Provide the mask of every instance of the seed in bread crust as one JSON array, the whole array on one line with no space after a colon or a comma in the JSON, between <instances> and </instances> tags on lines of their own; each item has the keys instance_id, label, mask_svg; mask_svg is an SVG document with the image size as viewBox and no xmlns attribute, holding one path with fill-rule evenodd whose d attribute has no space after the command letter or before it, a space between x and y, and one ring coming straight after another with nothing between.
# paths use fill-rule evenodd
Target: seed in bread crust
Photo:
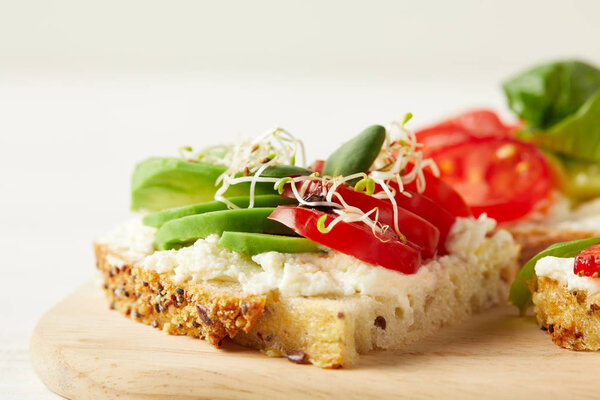
<instances>
[{"instance_id":1,"label":"seed in bread crust","mask_svg":"<svg viewBox=\"0 0 600 400\"><path fill-rule=\"evenodd\" d=\"M374 325L379 328L383 330L385 330L387 325L385 318L382 316L377 316L374 321Z\"/></svg>"},{"instance_id":2,"label":"seed in bread crust","mask_svg":"<svg viewBox=\"0 0 600 400\"><path fill-rule=\"evenodd\" d=\"M158 326L158 321L156 320L155 319L152 323L152 327L157 328Z\"/></svg>"},{"instance_id":3,"label":"seed in bread crust","mask_svg":"<svg viewBox=\"0 0 600 400\"><path fill-rule=\"evenodd\" d=\"M183 295L185 291L184 290L184 289L178 287L177 289L176 287L176 293L179 295Z\"/></svg>"},{"instance_id":4,"label":"seed in bread crust","mask_svg":"<svg viewBox=\"0 0 600 400\"><path fill-rule=\"evenodd\" d=\"M160 304L156 303L154 307L156 312L160 313L162 310L162 306L161 308Z\"/></svg>"},{"instance_id":5,"label":"seed in bread crust","mask_svg":"<svg viewBox=\"0 0 600 400\"><path fill-rule=\"evenodd\" d=\"M200 305L196 305L196 308L200 318L206 325L211 325L214 323L213 322L209 316L209 315L207 311L204 307Z\"/></svg>"},{"instance_id":6,"label":"seed in bread crust","mask_svg":"<svg viewBox=\"0 0 600 400\"><path fill-rule=\"evenodd\" d=\"M307 361L307 356L304 352L300 351L293 351L289 353L286 356L289 361L299 364L305 364L308 360Z\"/></svg>"},{"instance_id":7,"label":"seed in bread crust","mask_svg":"<svg viewBox=\"0 0 600 400\"><path fill-rule=\"evenodd\" d=\"M339 313L338 311L337 318L339 319L343 319L345 318L345 314L344 313L340 311Z\"/></svg>"}]
</instances>

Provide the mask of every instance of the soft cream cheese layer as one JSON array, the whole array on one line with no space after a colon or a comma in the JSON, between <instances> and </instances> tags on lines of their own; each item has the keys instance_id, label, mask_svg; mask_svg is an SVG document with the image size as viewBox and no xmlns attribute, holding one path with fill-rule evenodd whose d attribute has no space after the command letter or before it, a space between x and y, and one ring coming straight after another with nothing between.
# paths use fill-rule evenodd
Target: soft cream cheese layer
<instances>
[{"instance_id":1,"label":"soft cream cheese layer","mask_svg":"<svg viewBox=\"0 0 600 400\"><path fill-rule=\"evenodd\" d=\"M240 282L245 293L260 294L277 289L284 296L334 296L360 294L375 296L397 296L405 293L407 287L419 287L426 291L432 288L440 272L455 265L472 265L479 272L505 265L518 251L510 234L502 229L489 236L495 227L495 220L482 216L477 219L471 218L459 218L452 228L446 246L451 254L428 261L416 274L408 275L363 262L355 258L333 250L317 253L290 254L286 253L268 252L248 258L218 245L219 236L215 235L196 241L194 245L177 250L153 251L151 244L156 230L142 225L140 220L133 220L100 240L116 250L125 251L137 264L160 273L171 273L176 282L189 281L193 282L220 281Z\"/></svg>"},{"instance_id":2,"label":"soft cream cheese layer","mask_svg":"<svg viewBox=\"0 0 600 400\"><path fill-rule=\"evenodd\" d=\"M562 284L567 286L568 290L582 290L587 292L590 294L600 292L600 279L588 277L580 277L574 273L574 258L563 258L548 256L538 260L535 266L536 275L556 280Z\"/></svg>"}]
</instances>

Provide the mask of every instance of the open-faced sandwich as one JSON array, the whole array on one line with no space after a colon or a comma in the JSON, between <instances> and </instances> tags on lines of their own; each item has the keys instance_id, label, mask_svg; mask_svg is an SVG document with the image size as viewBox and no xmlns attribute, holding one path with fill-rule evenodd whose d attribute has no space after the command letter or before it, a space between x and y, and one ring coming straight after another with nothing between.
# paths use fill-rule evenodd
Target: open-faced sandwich
<instances>
[{"instance_id":1,"label":"open-faced sandwich","mask_svg":"<svg viewBox=\"0 0 600 400\"><path fill-rule=\"evenodd\" d=\"M295 164L303 156L302 143L283 129L272 130L252 141L195 152L185 147L181 158L152 158L137 164L132 181L132 208L143 215L122 225L95 243L97 262L110 305L133 319L172 334L199 337L218 347L225 337L273 356L285 356L293 362L336 368L353 364L359 355L374 349L395 349L421 338L444 325L454 323L505 300L515 271L519 248L507 231L495 229L495 221L483 215L475 219L466 203L454 189L436 177L436 163L424 158L415 137L405 126L400 122L389 127L371 126L333 152L325 162L317 162L309 169Z\"/></svg>"},{"instance_id":2,"label":"open-faced sandwich","mask_svg":"<svg viewBox=\"0 0 600 400\"><path fill-rule=\"evenodd\" d=\"M507 81L503 87L510 107L521 120L515 127L504 124L493 111L479 110L462 114L416 133L419 141L425 144L424 153L435 160L440 169L441 177L453 185L471 207L475 216L484 213L498 221L501 227L508 229L522 247L521 264L552 243L568 241L600 235L600 69L580 61L565 61L542 65L522 73Z\"/></svg>"},{"instance_id":3,"label":"open-faced sandwich","mask_svg":"<svg viewBox=\"0 0 600 400\"><path fill-rule=\"evenodd\" d=\"M533 304L538 324L550 334L554 343L562 347L575 350L600 350L600 238L589 238L575 241L559 243L552 245L534 257L523 267L511 288L510 299L513 304L520 308L522 315Z\"/></svg>"}]
</instances>

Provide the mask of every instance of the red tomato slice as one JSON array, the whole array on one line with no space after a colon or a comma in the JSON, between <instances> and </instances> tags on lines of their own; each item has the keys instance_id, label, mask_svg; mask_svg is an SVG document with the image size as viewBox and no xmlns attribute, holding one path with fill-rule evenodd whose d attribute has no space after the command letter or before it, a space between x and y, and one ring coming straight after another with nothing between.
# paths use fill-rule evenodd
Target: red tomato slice
<instances>
[{"instance_id":1,"label":"red tomato slice","mask_svg":"<svg viewBox=\"0 0 600 400\"><path fill-rule=\"evenodd\" d=\"M468 141L472 138L494 137L499 138L507 138L513 135L514 128L504 125L499 118L493 111L481 109L463 113L439 123L431 127L416 132L417 140L424 145L422 150L425 156L427 156L443 148Z\"/></svg>"},{"instance_id":2,"label":"red tomato slice","mask_svg":"<svg viewBox=\"0 0 600 400\"><path fill-rule=\"evenodd\" d=\"M461 127L470 132L476 137L493 137L504 138L509 136L512 130L509 126L504 125L496 113L490 110L482 109L462 113L454 117L442 122L437 125L438 127L448 125Z\"/></svg>"},{"instance_id":3,"label":"red tomato slice","mask_svg":"<svg viewBox=\"0 0 600 400\"><path fill-rule=\"evenodd\" d=\"M575 257L574 273L577 275L598 278L600 277L600 244L596 244L587 249L584 250Z\"/></svg>"},{"instance_id":4,"label":"red tomato slice","mask_svg":"<svg viewBox=\"0 0 600 400\"><path fill-rule=\"evenodd\" d=\"M540 201L548 197L552 187L551 170L543 154L533 145L509 138L480 138L445 148L432 155L440 169L442 178L452 185L466 200L475 216L486 213L500 222L516 220L530 213Z\"/></svg>"},{"instance_id":5,"label":"red tomato slice","mask_svg":"<svg viewBox=\"0 0 600 400\"><path fill-rule=\"evenodd\" d=\"M439 150L449 146L468 141L473 136L470 132L464 128L457 126L450 125L446 126L438 126L422 130L416 133L417 137L417 141L423 145L422 150L424 157L429 157L429 155Z\"/></svg>"},{"instance_id":6,"label":"red tomato slice","mask_svg":"<svg viewBox=\"0 0 600 400\"><path fill-rule=\"evenodd\" d=\"M440 235L438 245L438 254L442 255L447 254L445 245L448 234L456 218L445 209L437 204L432 200L425 196L416 192L409 190L405 190L404 194L396 192L395 199L398 206L413 212L431 223L438 228Z\"/></svg>"},{"instance_id":7,"label":"red tomato slice","mask_svg":"<svg viewBox=\"0 0 600 400\"><path fill-rule=\"evenodd\" d=\"M431 199L437 204L444 208L456 217L467 217L472 216L471 209L463 197L450 185L434 175L430 172L424 170L425 182L426 182L425 189L421 194ZM418 192L416 180L408 184L404 184L404 188L414 192Z\"/></svg>"},{"instance_id":8,"label":"red tomato slice","mask_svg":"<svg viewBox=\"0 0 600 400\"><path fill-rule=\"evenodd\" d=\"M324 160L315 160L311 165L309 168L311 170L320 174L321 174L324 166L325 162Z\"/></svg>"},{"instance_id":9,"label":"red tomato slice","mask_svg":"<svg viewBox=\"0 0 600 400\"><path fill-rule=\"evenodd\" d=\"M371 228L362 223L352 223L340 222L327 233L321 233L317 227L317 220L324 215L328 215L325 223L326 227L332 221L333 217L319 210L290 206L278 206L269 217L289 227L302 236L333 249L357 258L363 261L408 274L415 273L420 266L421 262L420 251L398 240L396 236L387 234L384 242L374 236Z\"/></svg>"},{"instance_id":10,"label":"red tomato slice","mask_svg":"<svg viewBox=\"0 0 600 400\"><path fill-rule=\"evenodd\" d=\"M399 206L397 207L398 215L398 225L401 233L405 235L408 241L415 244L422 249L424 258L430 258L434 256L439 244L440 236L440 231L435 225L418 215ZM336 190L346 203L359 209L364 212L368 212L375 208L379 208L379 222L390 226L390 229L394 230L394 212L392 203L388 200L375 198L360 192L356 192L350 187L341 184ZM305 197L307 200L318 196L322 193L322 184L318 181L312 181L306 191ZM284 188L283 197L295 198L293 193L289 184ZM341 202L333 196L332 201L341 204ZM302 184L299 182L295 184L299 191Z\"/></svg>"}]
</instances>

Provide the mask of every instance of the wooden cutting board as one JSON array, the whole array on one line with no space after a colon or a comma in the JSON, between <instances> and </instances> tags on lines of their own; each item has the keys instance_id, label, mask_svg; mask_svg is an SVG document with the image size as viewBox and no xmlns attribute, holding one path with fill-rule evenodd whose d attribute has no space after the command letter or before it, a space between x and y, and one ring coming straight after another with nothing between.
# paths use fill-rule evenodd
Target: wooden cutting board
<instances>
[{"instance_id":1,"label":"wooden cutting board","mask_svg":"<svg viewBox=\"0 0 600 400\"><path fill-rule=\"evenodd\" d=\"M482 399L505 398L599 398L598 377L600 370L600 353L582 353L560 349L551 342L550 337L536 326L533 317L517 318L515 309L507 305L472 318L465 324L443 329L434 336L399 351L376 352L362 356L358 365L352 369L324 370L306 365L297 365L281 358L269 358L258 352L227 342L220 351L197 339L172 336L125 318L117 312L109 310L99 288L91 283L82 287L47 313L38 323L31 340L31 359L36 372L49 389L70 399L204 399L252 399L340 398L345 399L405 398L421 399L440 398Z\"/></svg>"}]
</instances>

